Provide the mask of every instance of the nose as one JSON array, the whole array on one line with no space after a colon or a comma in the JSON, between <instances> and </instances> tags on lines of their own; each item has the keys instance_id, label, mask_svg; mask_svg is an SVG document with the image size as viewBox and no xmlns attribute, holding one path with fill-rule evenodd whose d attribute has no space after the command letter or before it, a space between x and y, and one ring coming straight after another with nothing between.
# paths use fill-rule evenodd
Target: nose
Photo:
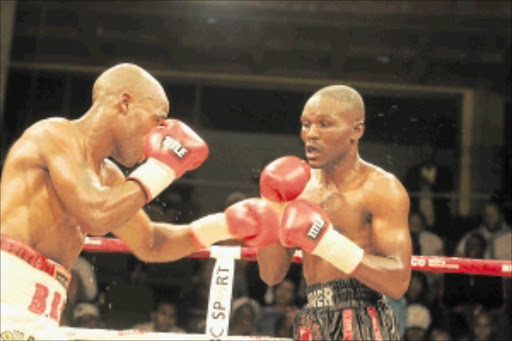
<instances>
[{"instance_id":1,"label":"nose","mask_svg":"<svg viewBox=\"0 0 512 341\"><path fill-rule=\"evenodd\" d=\"M315 140L319 138L319 134L318 130L314 124L312 124L306 129L305 134L306 141L311 140Z\"/></svg>"}]
</instances>

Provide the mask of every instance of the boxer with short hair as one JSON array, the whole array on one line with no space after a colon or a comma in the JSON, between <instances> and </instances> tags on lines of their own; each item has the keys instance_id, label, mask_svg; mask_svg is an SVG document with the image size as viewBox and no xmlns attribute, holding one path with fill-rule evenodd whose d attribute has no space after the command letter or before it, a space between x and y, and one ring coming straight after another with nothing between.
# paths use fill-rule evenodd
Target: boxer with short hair
<instances>
[{"instance_id":1,"label":"boxer with short hair","mask_svg":"<svg viewBox=\"0 0 512 341\"><path fill-rule=\"evenodd\" d=\"M27 129L9 150L3 169L1 183L1 337L12 335L25 339L65 339L56 328L66 299L66 288L70 278L69 271L82 249L87 235L102 235L111 232L125 242L139 259L149 262L162 262L175 260L220 240L236 238L253 238L253 246L263 246L278 240L278 217L262 199L255 199L238 203L227 208L225 212L206 217L189 225L175 225L152 222L141 208L183 174L200 166L208 155L208 146L192 129L182 122L167 118L170 103L160 83L146 71L134 64L119 64L103 72L93 84L91 108L79 119L49 118L36 123ZM127 168L141 163L127 178L109 158L110 156ZM266 228L273 232L259 235Z\"/></svg>"},{"instance_id":2,"label":"boxer with short hair","mask_svg":"<svg viewBox=\"0 0 512 341\"><path fill-rule=\"evenodd\" d=\"M303 271L308 287L306 291L308 302L295 318L293 338L303 340L396 340L400 338L395 316L386 301L384 294L396 299L403 295L408 287L410 276L411 241L408 226L409 198L407 192L396 177L380 168L365 161L359 156L358 143L364 132L365 113L363 100L357 91L347 86L335 85L318 90L306 103L301 116L301 137L305 145L305 153L309 164L312 168L311 177L302 193L279 201L292 201L285 205L280 226L280 242L258 250L258 262L262 279L271 286L280 282L287 273L295 248L303 249ZM284 182L272 183L266 182L264 186L287 188L291 184ZM262 195L268 198L265 193L273 192L267 188L260 188ZM282 179L292 173L283 170Z\"/></svg>"}]
</instances>

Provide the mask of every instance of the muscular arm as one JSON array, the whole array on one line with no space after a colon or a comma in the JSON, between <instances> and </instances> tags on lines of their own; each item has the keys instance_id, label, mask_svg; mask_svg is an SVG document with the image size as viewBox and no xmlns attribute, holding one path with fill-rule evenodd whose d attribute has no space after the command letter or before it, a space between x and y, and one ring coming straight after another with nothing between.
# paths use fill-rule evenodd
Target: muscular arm
<instances>
[{"instance_id":1,"label":"muscular arm","mask_svg":"<svg viewBox=\"0 0 512 341\"><path fill-rule=\"evenodd\" d=\"M147 262L164 262L173 261L183 257L197 250L197 247L190 236L189 229L189 225L174 225L161 222L152 222L143 210L139 209L137 213L126 222L116 229L112 230L113 233L127 244L133 252L136 257ZM124 182L124 176L114 164L107 164L108 182L114 184L120 184Z\"/></svg>"},{"instance_id":2,"label":"muscular arm","mask_svg":"<svg viewBox=\"0 0 512 341\"><path fill-rule=\"evenodd\" d=\"M269 286L273 286L279 283L283 280L287 273L295 250L286 248L278 242L267 247L257 250L257 258L259 269L261 279Z\"/></svg>"},{"instance_id":3,"label":"muscular arm","mask_svg":"<svg viewBox=\"0 0 512 341\"><path fill-rule=\"evenodd\" d=\"M65 208L77 221L83 231L90 234L101 235L109 232L125 223L137 213L146 201L144 192L138 184L132 181L124 182L124 176L122 182L110 187L104 186L101 182L99 177L93 169L93 165L88 161L74 141L53 141L42 156L44 165L47 169L49 176L58 195Z\"/></svg>"},{"instance_id":4,"label":"muscular arm","mask_svg":"<svg viewBox=\"0 0 512 341\"><path fill-rule=\"evenodd\" d=\"M372 196L370 205L373 216L372 222L371 243L374 252L366 252L361 262L351 275L366 285L377 291L396 299L400 298L408 288L411 274L410 263L412 249L408 225L409 199L405 190L398 180L394 179L390 183L377 184L376 193Z\"/></svg>"},{"instance_id":5,"label":"muscular arm","mask_svg":"<svg viewBox=\"0 0 512 341\"><path fill-rule=\"evenodd\" d=\"M197 250L196 244L192 241L189 231L189 225L174 225L163 223L151 222L147 215L141 209L130 221L112 232L127 244L133 252L136 257L146 262L165 262L177 260Z\"/></svg>"}]
</instances>

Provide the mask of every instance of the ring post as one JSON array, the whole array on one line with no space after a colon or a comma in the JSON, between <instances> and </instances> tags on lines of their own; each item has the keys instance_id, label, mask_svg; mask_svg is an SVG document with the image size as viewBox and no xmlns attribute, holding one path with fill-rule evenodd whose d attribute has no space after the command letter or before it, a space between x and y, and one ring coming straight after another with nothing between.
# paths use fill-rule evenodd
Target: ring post
<instances>
[{"instance_id":1,"label":"ring post","mask_svg":"<svg viewBox=\"0 0 512 341\"><path fill-rule=\"evenodd\" d=\"M206 324L206 334L209 340L226 340L228 335L232 294L232 290L234 279L234 275L235 259L240 259L241 255L241 246L214 246L211 246L211 257L216 259L215 265L212 274Z\"/></svg>"}]
</instances>

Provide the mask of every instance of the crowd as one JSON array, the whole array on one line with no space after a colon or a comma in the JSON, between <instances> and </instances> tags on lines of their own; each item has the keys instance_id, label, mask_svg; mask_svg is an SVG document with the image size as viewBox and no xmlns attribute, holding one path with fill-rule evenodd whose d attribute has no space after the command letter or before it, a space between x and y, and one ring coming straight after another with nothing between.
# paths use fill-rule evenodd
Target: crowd
<instances>
[{"instance_id":1,"label":"crowd","mask_svg":"<svg viewBox=\"0 0 512 341\"><path fill-rule=\"evenodd\" d=\"M128 258L129 275L118 280L127 282L129 289L120 291L121 285L113 286L103 282L99 275L95 275L95 255L83 253L73 268L73 280L70 286L68 302L64 315L63 324L79 327L124 329L129 328L147 331L181 333L204 333L213 260L180 260L173 265L178 269L192 267L190 279L172 288L152 279L151 268L159 265L150 265ZM491 340L512 338L510 327L512 319L510 304L511 286L509 278L456 274L437 274L414 271L406 294L399 300L388 299L397 317L404 340ZM271 335L279 337L292 337L292 324L296 313L305 302L305 282L301 275L299 264L293 264L285 280L273 287L267 287L259 278L257 264L238 259L233 292L229 335ZM410 231L415 255L440 255L475 258L496 259L511 259L512 233L499 202L495 200L487 200L483 206L481 216L468 226L457 226L453 223L457 219L443 217L445 229L458 229L458 240L449 240L446 236L454 235L453 231L444 235L436 233L432 226L436 220L429 220L419 206L412 206L409 221ZM151 216L178 220L175 207L167 209L157 202L146 209ZM131 309L124 306L117 311L111 304L112 298L130 290L135 290L130 299L134 301ZM246 197L243 193L235 192L226 198L225 205L229 205ZM170 195L184 208L187 204L177 192ZM228 241L222 244L237 243Z\"/></svg>"}]
</instances>

